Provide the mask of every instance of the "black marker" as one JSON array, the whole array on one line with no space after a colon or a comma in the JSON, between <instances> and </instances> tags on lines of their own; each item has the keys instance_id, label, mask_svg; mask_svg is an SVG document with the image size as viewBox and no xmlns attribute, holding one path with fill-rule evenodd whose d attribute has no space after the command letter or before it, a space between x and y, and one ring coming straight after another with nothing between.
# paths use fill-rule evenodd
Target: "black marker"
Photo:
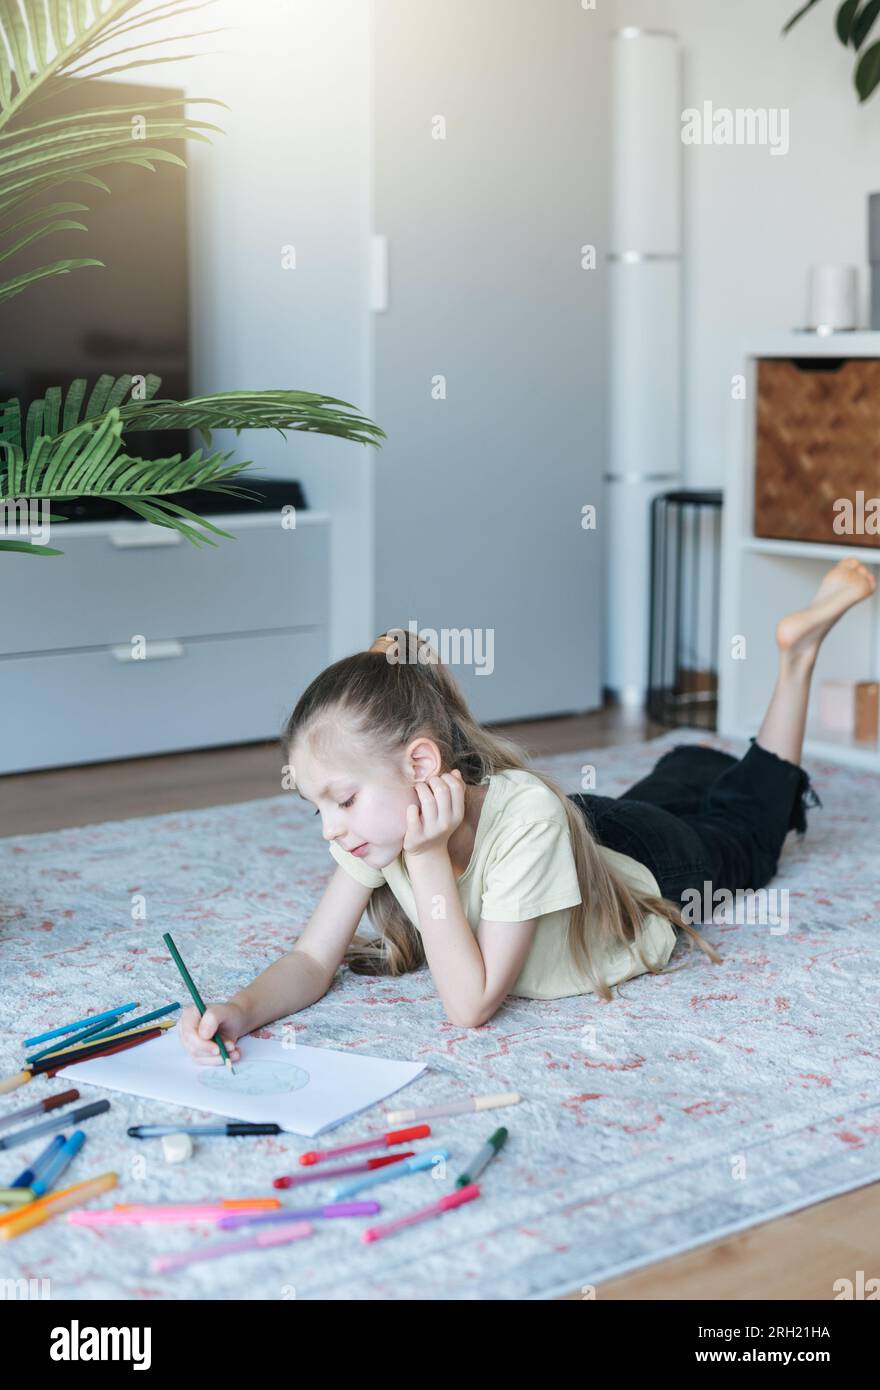
<instances>
[{"instance_id":1,"label":"black marker","mask_svg":"<svg viewBox=\"0 0 880 1390\"><path fill-rule=\"evenodd\" d=\"M110 1108L110 1102L105 1099L87 1105L16 1132L0 1140L0 1149L10 1148L35 1136L70 1125L106 1111Z\"/></svg>"},{"instance_id":2,"label":"black marker","mask_svg":"<svg viewBox=\"0 0 880 1390\"><path fill-rule=\"evenodd\" d=\"M179 1133L203 1136L207 1135L238 1136L267 1134L276 1135L283 1132L280 1125L273 1123L228 1122L224 1124L186 1125L140 1125L129 1127L127 1133L130 1137L141 1138L156 1138Z\"/></svg>"}]
</instances>

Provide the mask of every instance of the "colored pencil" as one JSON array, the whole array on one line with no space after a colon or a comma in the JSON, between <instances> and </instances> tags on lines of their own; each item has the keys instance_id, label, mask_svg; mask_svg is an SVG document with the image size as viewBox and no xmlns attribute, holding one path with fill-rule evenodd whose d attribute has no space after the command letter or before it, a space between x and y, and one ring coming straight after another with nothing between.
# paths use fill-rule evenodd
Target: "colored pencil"
<instances>
[{"instance_id":1,"label":"colored pencil","mask_svg":"<svg viewBox=\"0 0 880 1390\"><path fill-rule=\"evenodd\" d=\"M206 1011L206 1007L192 978L169 933L165 933L162 938L173 958L197 1008L202 1016ZM234 1069L219 1030L213 1036L212 1040L216 1042L221 1055L227 1068L234 1075Z\"/></svg>"},{"instance_id":2,"label":"colored pencil","mask_svg":"<svg viewBox=\"0 0 880 1390\"><path fill-rule=\"evenodd\" d=\"M120 1041L112 1041L102 1046L96 1045L83 1051L73 1051L46 1060L36 1065L34 1075L45 1075L50 1078L69 1067L100 1057L107 1056L140 1044L144 1041L161 1036L161 1031L157 1028L153 1030L147 1030Z\"/></svg>"},{"instance_id":3,"label":"colored pencil","mask_svg":"<svg viewBox=\"0 0 880 1390\"><path fill-rule=\"evenodd\" d=\"M60 1070L77 1062L89 1060L93 1057L107 1055L161 1035L162 1025L158 1023L155 1027L139 1030L119 1042L112 1039L102 1045L102 1039L95 1039L92 1044L86 1043L79 1049L73 1049L65 1053L54 1054L12 1076L0 1081L0 1093L7 1093L32 1080L34 1076L43 1075L52 1078Z\"/></svg>"},{"instance_id":4,"label":"colored pencil","mask_svg":"<svg viewBox=\"0 0 880 1390\"><path fill-rule=\"evenodd\" d=\"M57 1042L51 1043L40 1051L25 1057L25 1061L29 1065L39 1060L53 1051L60 1051L84 1041L101 1032L118 1021L120 1015L116 1014L112 1016L110 1023L99 1021L84 1029L75 1033L63 1043Z\"/></svg>"},{"instance_id":5,"label":"colored pencil","mask_svg":"<svg viewBox=\"0 0 880 1390\"><path fill-rule=\"evenodd\" d=\"M73 1052L54 1058L48 1058L45 1062L37 1064L36 1069L37 1073L43 1073L50 1077L56 1076L57 1072L71 1066L97 1058L110 1055L139 1045L148 1040L161 1036L161 1029L158 1027L144 1030L120 1041L112 1041L102 1046L98 1045L83 1052Z\"/></svg>"},{"instance_id":6,"label":"colored pencil","mask_svg":"<svg viewBox=\"0 0 880 1390\"><path fill-rule=\"evenodd\" d=\"M104 1041L166 1016L170 1013L180 1008L179 1002L174 1002L123 1023L112 1024L99 1024L96 1028L87 1030L82 1034L76 1036L67 1044L53 1045L39 1053L25 1059L29 1066L54 1052L67 1051L74 1045L89 1039L95 1041Z\"/></svg>"},{"instance_id":7,"label":"colored pencil","mask_svg":"<svg viewBox=\"0 0 880 1390\"><path fill-rule=\"evenodd\" d=\"M133 1036L149 1031L146 1026L132 1027L109 1038L98 1037L72 1045L60 1047L53 1053L43 1058L42 1062L49 1065L55 1056L69 1055L101 1045L105 1042L111 1043L126 1037ZM176 1027L176 1020L163 1019L148 1027L154 1030L163 1030Z\"/></svg>"},{"instance_id":8,"label":"colored pencil","mask_svg":"<svg viewBox=\"0 0 880 1390\"><path fill-rule=\"evenodd\" d=\"M7 1094L21 1086L30 1082L34 1073L29 1069L24 1069L16 1073L7 1077L0 1079L0 1094Z\"/></svg>"},{"instance_id":9,"label":"colored pencil","mask_svg":"<svg viewBox=\"0 0 880 1390\"><path fill-rule=\"evenodd\" d=\"M90 1016L56 1028L35 1036L24 1039L23 1046L27 1047L57 1037L81 1027L87 1026L109 1018L114 1015L120 1015L137 1007L137 1002L131 1002L99 1014Z\"/></svg>"}]
</instances>

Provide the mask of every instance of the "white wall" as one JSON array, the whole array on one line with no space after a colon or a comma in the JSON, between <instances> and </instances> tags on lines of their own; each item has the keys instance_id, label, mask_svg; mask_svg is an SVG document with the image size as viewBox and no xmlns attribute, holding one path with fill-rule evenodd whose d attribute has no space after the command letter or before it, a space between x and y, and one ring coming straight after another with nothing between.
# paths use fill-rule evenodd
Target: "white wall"
<instances>
[{"instance_id":1,"label":"white wall","mask_svg":"<svg viewBox=\"0 0 880 1390\"><path fill-rule=\"evenodd\" d=\"M685 478L694 486L723 486L726 472L731 376L739 370L739 344L777 330L789 330L805 323L808 266L821 261L852 263L862 267L862 325L868 326L867 194L880 190L878 147L880 90L861 106L852 83L853 52L842 47L833 30L836 0L824 0L783 39L781 29L800 6L799 0L616 0L614 22L674 28L683 42L684 106L789 108L790 151L773 156L765 146L684 146Z\"/></svg>"},{"instance_id":2,"label":"white wall","mask_svg":"<svg viewBox=\"0 0 880 1390\"><path fill-rule=\"evenodd\" d=\"M197 62L134 72L138 79L181 83L193 94L219 95L234 109L208 116L227 130L210 146L190 145L194 391L286 385L342 396L372 416L365 260L372 220L369 202L369 46L372 0L224 0L179 22L206 28L225 21L239 26L239 33L198 41L200 50L216 50ZM731 377L740 367L739 345L775 329L788 329L804 321L807 266L822 259L862 265L863 322L867 324L866 195L880 187L876 137L880 92L861 108L852 85L852 56L833 35L834 0L825 0L783 40L780 29L799 4L793 0L596 0L596 33L630 23L676 30L682 39L685 106L789 107L791 149L782 158L759 146L686 146L684 150L685 480L695 486L723 486L727 459ZM324 438L254 432L220 439L223 448L235 445L270 472L291 471L304 480L312 505L332 509L334 520L333 656L354 649L373 635L371 539L374 451ZM298 270L280 269L281 246L297 246Z\"/></svg>"},{"instance_id":3,"label":"white wall","mask_svg":"<svg viewBox=\"0 0 880 1390\"><path fill-rule=\"evenodd\" d=\"M226 134L211 134L211 145L188 142L184 155L189 165L193 395L222 390L282 388L312 390L348 401L371 419L367 278L370 220L370 0L223 0L163 27L164 34L231 26L232 31L192 42L199 59L135 70L134 80L182 86L189 95L221 98L232 110L194 104L189 115L216 122ZM372 552L372 448L328 437L290 432L285 441L273 431L216 432L216 446L254 460L255 472L301 478L311 507L333 513L331 659L364 645L373 635ZM282 268L282 247L295 246L296 269Z\"/></svg>"},{"instance_id":4,"label":"white wall","mask_svg":"<svg viewBox=\"0 0 880 1390\"><path fill-rule=\"evenodd\" d=\"M389 242L389 307L375 324L377 413L391 436L377 464L376 590L379 625L424 627L492 641L491 667L450 655L466 698L478 719L501 722L600 706L601 533L583 529L583 506L600 503L607 431L607 307L603 274L581 269L582 246L608 242L608 38L593 16L566 0L449 0L376 0L376 226Z\"/></svg>"}]
</instances>

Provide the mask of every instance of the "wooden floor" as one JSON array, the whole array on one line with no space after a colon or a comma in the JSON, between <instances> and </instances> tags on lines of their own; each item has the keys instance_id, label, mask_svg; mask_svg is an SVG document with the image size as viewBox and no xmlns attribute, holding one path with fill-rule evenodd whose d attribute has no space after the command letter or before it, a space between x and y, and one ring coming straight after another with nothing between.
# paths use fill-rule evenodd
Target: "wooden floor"
<instances>
[{"instance_id":1,"label":"wooden floor","mask_svg":"<svg viewBox=\"0 0 880 1390\"><path fill-rule=\"evenodd\" d=\"M283 759L279 743L271 742L21 774L0 776L0 836L31 833L115 819L173 812L274 796L281 793ZM498 733L520 742L532 757L615 743L640 741L661 735L664 727L648 722L642 713L608 706L605 710L586 715L495 727Z\"/></svg>"},{"instance_id":2,"label":"wooden floor","mask_svg":"<svg viewBox=\"0 0 880 1390\"><path fill-rule=\"evenodd\" d=\"M880 1184L873 1184L776 1220L596 1287L595 1297L614 1300L697 1299L760 1301L766 1299L831 1300L838 1278L856 1280L859 1269L867 1279L880 1275ZM280 794L283 758L278 744L266 743L0 777L0 836L45 831L92 823L258 799ZM518 741L532 757L654 738L666 731L639 713L610 706L594 714L496 727L497 732ZM585 1287L564 1296L575 1301L592 1295Z\"/></svg>"}]
</instances>

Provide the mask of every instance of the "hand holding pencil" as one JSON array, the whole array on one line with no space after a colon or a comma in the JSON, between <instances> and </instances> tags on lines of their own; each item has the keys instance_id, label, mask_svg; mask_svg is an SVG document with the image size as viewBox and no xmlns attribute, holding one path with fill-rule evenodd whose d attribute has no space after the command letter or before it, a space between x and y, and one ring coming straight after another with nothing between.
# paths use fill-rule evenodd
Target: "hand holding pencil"
<instances>
[{"instance_id":1,"label":"hand holding pencil","mask_svg":"<svg viewBox=\"0 0 880 1390\"><path fill-rule=\"evenodd\" d=\"M232 1003L211 1003L202 1015L194 1005L187 1005L182 1009L178 1022L178 1030L183 1047L199 1064L220 1065L223 1061L217 1044L213 1039L219 1033L223 1040L232 1063L241 1060L240 1050L236 1046L237 1039L246 1031L240 1009Z\"/></svg>"},{"instance_id":2,"label":"hand holding pencil","mask_svg":"<svg viewBox=\"0 0 880 1390\"><path fill-rule=\"evenodd\" d=\"M191 996L199 1015L203 1017L207 1014L206 1006L170 934L164 933L162 939L170 953ZM213 1040L226 1067L234 1075L234 1069L232 1061L222 1036L215 1028L213 1035Z\"/></svg>"}]
</instances>

